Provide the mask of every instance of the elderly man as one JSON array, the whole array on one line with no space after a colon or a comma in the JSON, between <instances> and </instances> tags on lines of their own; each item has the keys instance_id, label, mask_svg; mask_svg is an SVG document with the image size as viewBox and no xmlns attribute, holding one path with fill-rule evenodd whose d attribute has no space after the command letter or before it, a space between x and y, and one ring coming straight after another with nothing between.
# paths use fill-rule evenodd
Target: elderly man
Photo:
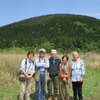
<instances>
[{"instance_id":1,"label":"elderly man","mask_svg":"<svg viewBox=\"0 0 100 100\"><path fill-rule=\"evenodd\" d=\"M38 56L35 60L36 71L35 75L36 87L36 94L35 92L36 96L36 100L44 100L46 94L45 91L45 84L49 77L48 69L49 67L49 60L46 58L45 57L46 50L42 48L42 49L39 50L39 58Z\"/></svg>"},{"instance_id":2,"label":"elderly man","mask_svg":"<svg viewBox=\"0 0 100 100\"><path fill-rule=\"evenodd\" d=\"M61 62L62 61L58 58L57 57L57 51L55 50L51 50L51 58L49 60L50 65L49 70L49 74L50 78L47 83L48 89L48 96L49 96L48 100L52 100L52 85L53 83L54 91L54 96L55 100L58 100L58 90L59 84L58 86L59 80L58 81L59 75L59 69Z\"/></svg>"}]
</instances>

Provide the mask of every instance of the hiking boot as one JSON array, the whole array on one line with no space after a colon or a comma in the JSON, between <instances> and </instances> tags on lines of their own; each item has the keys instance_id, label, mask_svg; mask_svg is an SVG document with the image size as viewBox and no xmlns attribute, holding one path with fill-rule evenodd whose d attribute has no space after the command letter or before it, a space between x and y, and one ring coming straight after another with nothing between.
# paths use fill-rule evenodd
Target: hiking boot
<instances>
[{"instance_id":1,"label":"hiking boot","mask_svg":"<svg viewBox=\"0 0 100 100\"><path fill-rule=\"evenodd\" d=\"M52 100L52 97L49 97L48 100Z\"/></svg>"}]
</instances>

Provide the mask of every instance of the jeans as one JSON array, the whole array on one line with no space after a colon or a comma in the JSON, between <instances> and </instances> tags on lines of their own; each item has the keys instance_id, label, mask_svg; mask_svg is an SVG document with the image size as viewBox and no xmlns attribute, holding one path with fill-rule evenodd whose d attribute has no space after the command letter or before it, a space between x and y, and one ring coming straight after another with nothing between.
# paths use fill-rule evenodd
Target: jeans
<instances>
[{"instance_id":1,"label":"jeans","mask_svg":"<svg viewBox=\"0 0 100 100\"><path fill-rule=\"evenodd\" d=\"M82 93L82 86L83 82L72 82L73 90L74 100L78 100L77 98L77 94L78 94L79 100L82 100L83 100Z\"/></svg>"},{"instance_id":2,"label":"jeans","mask_svg":"<svg viewBox=\"0 0 100 100\"><path fill-rule=\"evenodd\" d=\"M36 91L35 96L36 94L36 99L34 100L44 100L46 94L45 89L45 73L44 72L40 72L40 81L36 81Z\"/></svg>"}]
</instances>

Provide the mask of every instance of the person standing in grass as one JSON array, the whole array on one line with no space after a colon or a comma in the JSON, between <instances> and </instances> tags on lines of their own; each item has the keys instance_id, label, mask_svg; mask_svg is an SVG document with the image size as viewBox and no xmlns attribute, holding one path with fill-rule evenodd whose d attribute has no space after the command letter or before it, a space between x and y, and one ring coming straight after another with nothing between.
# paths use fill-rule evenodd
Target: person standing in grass
<instances>
[{"instance_id":1,"label":"person standing in grass","mask_svg":"<svg viewBox=\"0 0 100 100\"><path fill-rule=\"evenodd\" d=\"M68 62L67 62L69 58L67 55L65 55L62 57L62 61L64 62L62 62L60 67L59 70L60 75L59 82L60 80L59 84L59 88L60 90L59 89L60 95L60 100L69 100L70 98L69 90L70 84L71 83L70 80L70 70Z\"/></svg>"},{"instance_id":2,"label":"person standing in grass","mask_svg":"<svg viewBox=\"0 0 100 100\"><path fill-rule=\"evenodd\" d=\"M73 59L70 63L71 79L72 83L73 91L74 100L83 100L82 93L82 89L83 81L85 73L85 70L83 61L79 59L79 56L77 52L73 52L72 56L73 54ZM78 98L77 96L78 94Z\"/></svg>"},{"instance_id":3,"label":"person standing in grass","mask_svg":"<svg viewBox=\"0 0 100 100\"><path fill-rule=\"evenodd\" d=\"M45 92L46 86L45 88L46 84L46 83L49 78L48 67L49 69L49 61L45 56L46 52L47 51L43 48L39 50L39 58L38 56L35 60L36 71L35 76L36 85L36 89L35 96L36 94L35 100L44 100L46 95L46 90Z\"/></svg>"},{"instance_id":4,"label":"person standing in grass","mask_svg":"<svg viewBox=\"0 0 100 100\"><path fill-rule=\"evenodd\" d=\"M25 89L26 87L26 93L25 100L30 100L30 90L32 82L32 77L35 72L34 61L33 62L34 52L33 51L29 51L27 54L27 58L23 59L21 63L21 69L20 67L21 75L22 73L25 77L25 81L20 81L20 91L19 100L24 100Z\"/></svg>"},{"instance_id":5,"label":"person standing in grass","mask_svg":"<svg viewBox=\"0 0 100 100\"><path fill-rule=\"evenodd\" d=\"M51 50L51 58L49 60L50 65L49 70L49 74L50 78L47 83L48 91L48 100L53 100L52 97L52 85L53 83L54 91L54 100L58 100L58 96L59 82L59 67L61 63L61 61L57 56L57 51L55 50Z\"/></svg>"}]
</instances>

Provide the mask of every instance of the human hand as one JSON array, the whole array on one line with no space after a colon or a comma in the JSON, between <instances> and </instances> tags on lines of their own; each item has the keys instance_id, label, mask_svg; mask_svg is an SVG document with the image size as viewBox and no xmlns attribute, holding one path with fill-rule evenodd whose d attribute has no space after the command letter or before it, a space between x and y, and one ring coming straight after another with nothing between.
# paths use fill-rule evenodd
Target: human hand
<instances>
[{"instance_id":1,"label":"human hand","mask_svg":"<svg viewBox=\"0 0 100 100\"><path fill-rule=\"evenodd\" d=\"M65 78L62 79L65 83L66 79Z\"/></svg>"},{"instance_id":2,"label":"human hand","mask_svg":"<svg viewBox=\"0 0 100 100\"><path fill-rule=\"evenodd\" d=\"M80 78L80 82L84 81L83 80L83 78Z\"/></svg>"},{"instance_id":3,"label":"human hand","mask_svg":"<svg viewBox=\"0 0 100 100\"><path fill-rule=\"evenodd\" d=\"M31 73L31 77L34 77L34 72L32 75Z\"/></svg>"},{"instance_id":4,"label":"human hand","mask_svg":"<svg viewBox=\"0 0 100 100\"><path fill-rule=\"evenodd\" d=\"M41 62L36 62L39 63Z\"/></svg>"},{"instance_id":5,"label":"human hand","mask_svg":"<svg viewBox=\"0 0 100 100\"><path fill-rule=\"evenodd\" d=\"M64 77L63 81L66 83L67 83L67 81Z\"/></svg>"},{"instance_id":6,"label":"human hand","mask_svg":"<svg viewBox=\"0 0 100 100\"><path fill-rule=\"evenodd\" d=\"M26 78L26 79L30 79L32 76L27 75Z\"/></svg>"}]
</instances>

